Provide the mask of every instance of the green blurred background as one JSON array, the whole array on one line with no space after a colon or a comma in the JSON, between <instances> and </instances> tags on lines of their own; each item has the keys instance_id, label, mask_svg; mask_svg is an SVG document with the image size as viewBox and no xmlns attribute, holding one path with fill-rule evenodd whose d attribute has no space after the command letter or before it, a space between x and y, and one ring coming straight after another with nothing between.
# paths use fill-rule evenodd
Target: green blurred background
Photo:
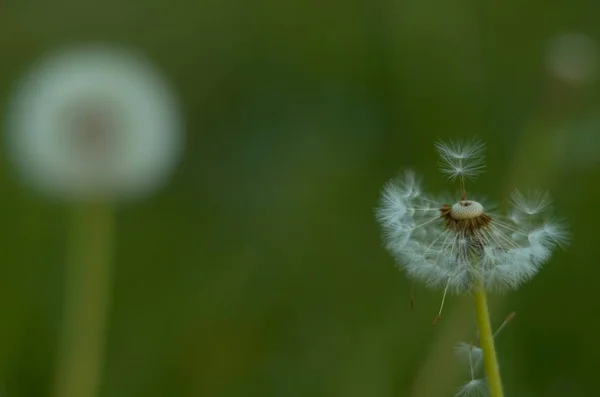
<instances>
[{"instance_id":1,"label":"green blurred background","mask_svg":"<svg viewBox=\"0 0 600 397\"><path fill-rule=\"evenodd\" d=\"M0 3L0 106L6 107L17 79L45 52L67 44L97 42L117 44L143 52L164 72L175 88L183 105L187 133L184 157L167 187L148 199L117 208L113 284L100 396L265 396L424 397L451 396L468 377L468 369L453 356L454 344L474 338L474 318L468 297L451 297L438 327L431 327L442 294L416 286L414 309L409 304L411 286L382 247L373 211L382 184L403 167L417 169L433 193L451 189L436 170L435 139L477 136L488 143L488 171L472 189L501 204L513 188L548 188L555 197L557 212L572 225L572 246L555 256L538 277L517 291L493 298L492 317L497 325L513 310L518 315L497 341L507 397L597 396L600 355L598 237L600 189L600 97L597 77L600 4L584 0L480 3L472 1L206 0L143 1L5 0ZM61 326L69 207L46 200L24 188L4 154L0 158L0 391L2 396L50 396ZM556 45L556 38L571 33L566 45Z\"/></svg>"}]
</instances>

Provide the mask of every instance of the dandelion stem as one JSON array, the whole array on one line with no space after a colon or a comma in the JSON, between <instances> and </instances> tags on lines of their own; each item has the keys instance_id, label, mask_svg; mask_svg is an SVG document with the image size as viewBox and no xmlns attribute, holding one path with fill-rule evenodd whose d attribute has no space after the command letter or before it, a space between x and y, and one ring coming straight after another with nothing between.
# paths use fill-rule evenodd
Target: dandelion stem
<instances>
[{"instance_id":1,"label":"dandelion stem","mask_svg":"<svg viewBox=\"0 0 600 397\"><path fill-rule=\"evenodd\" d=\"M66 268L66 280L64 302L64 316L54 391L54 397L97 397L99 389L107 319L110 285L110 262L113 215L110 205L106 203L76 203L72 212L69 234L69 256Z\"/></svg>"},{"instance_id":2,"label":"dandelion stem","mask_svg":"<svg viewBox=\"0 0 600 397\"><path fill-rule=\"evenodd\" d=\"M473 293L477 321L479 333L480 344L483 351L483 356L484 366L490 390L491 397L503 397L503 391L496 352L494 342L489 315L486 293L482 282L479 280Z\"/></svg>"}]
</instances>

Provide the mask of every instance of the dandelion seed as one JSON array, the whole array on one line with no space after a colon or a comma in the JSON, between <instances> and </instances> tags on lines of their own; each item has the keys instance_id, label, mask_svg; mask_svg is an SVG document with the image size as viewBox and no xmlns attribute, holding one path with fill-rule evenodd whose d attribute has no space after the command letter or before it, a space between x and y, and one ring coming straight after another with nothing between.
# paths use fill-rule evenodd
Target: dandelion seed
<instances>
[{"instance_id":1,"label":"dandelion seed","mask_svg":"<svg viewBox=\"0 0 600 397\"><path fill-rule=\"evenodd\" d=\"M484 170L483 143L476 141L464 142L437 143L436 147L441 159L441 169L451 180L460 179L462 186L461 197L455 197L453 201L444 202L424 193L420 182L412 171L405 172L385 185L376 214L384 232L385 245L410 278L430 286L447 289L448 292L463 293L471 292L476 284L482 282L486 289L501 291L515 288L535 275L552 254L555 249L568 243L568 235L564 223L548 220L546 214L550 208L550 199L547 193L537 191L527 195L517 191L512 194L511 201L514 209L508 216L492 215L481 202L466 196L465 181L474 177Z\"/></svg>"},{"instance_id":2,"label":"dandelion seed","mask_svg":"<svg viewBox=\"0 0 600 397\"><path fill-rule=\"evenodd\" d=\"M462 360L470 364L469 365L471 379L475 379L475 374L481 369L483 361L483 351L480 346L477 345L475 341L469 342L471 343L461 342L455 346L454 352ZM495 339L507 325L514 318L516 314L515 312L511 312L493 334L492 337Z\"/></svg>"},{"instance_id":3,"label":"dandelion seed","mask_svg":"<svg viewBox=\"0 0 600 397\"><path fill-rule=\"evenodd\" d=\"M460 359L464 360L469 363L471 374L471 378L474 378L474 373L480 369L482 365L483 359L483 352L481 348L472 342L471 343L461 342L455 348L455 353Z\"/></svg>"},{"instance_id":4,"label":"dandelion seed","mask_svg":"<svg viewBox=\"0 0 600 397\"><path fill-rule=\"evenodd\" d=\"M463 385L457 392L455 396L458 397L484 397L488 395L488 390L486 381L483 379L472 379L472 380Z\"/></svg>"},{"instance_id":5,"label":"dandelion seed","mask_svg":"<svg viewBox=\"0 0 600 397\"><path fill-rule=\"evenodd\" d=\"M440 167L442 172L452 181L458 178L465 179L475 179L485 168L484 156L485 146L482 142L475 140L467 142L440 142L436 144L437 151L440 157Z\"/></svg>"},{"instance_id":6,"label":"dandelion seed","mask_svg":"<svg viewBox=\"0 0 600 397\"><path fill-rule=\"evenodd\" d=\"M500 333L515 316L516 314L515 312L511 312L505 319L503 322L494 333L492 338L496 338Z\"/></svg>"},{"instance_id":7,"label":"dandelion seed","mask_svg":"<svg viewBox=\"0 0 600 397\"><path fill-rule=\"evenodd\" d=\"M512 203L517 210L522 212L528 215L534 215L541 212L545 210L550 206L551 202L550 196L547 192L537 191L531 192L528 196L524 196L520 191L516 190L511 194L511 199Z\"/></svg>"}]
</instances>

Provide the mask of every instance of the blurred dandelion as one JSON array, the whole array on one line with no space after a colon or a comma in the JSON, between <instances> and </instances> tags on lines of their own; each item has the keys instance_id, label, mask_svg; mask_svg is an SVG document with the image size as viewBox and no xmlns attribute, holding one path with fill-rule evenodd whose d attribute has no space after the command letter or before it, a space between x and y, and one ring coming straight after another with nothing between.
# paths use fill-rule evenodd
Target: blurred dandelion
<instances>
[{"instance_id":1,"label":"blurred dandelion","mask_svg":"<svg viewBox=\"0 0 600 397\"><path fill-rule=\"evenodd\" d=\"M7 117L7 135L9 154L23 178L29 185L46 194L71 201L72 209L63 326L57 363L54 396L59 397L95 397L99 390L110 293L110 268L114 223L112 205L115 201L147 195L163 183L176 163L182 148L182 136L178 108L169 88L158 73L145 59L130 52L109 47L81 47L57 52L42 59L18 86L9 106Z\"/></svg>"},{"instance_id":2,"label":"blurred dandelion","mask_svg":"<svg viewBox=\"0 0 600 397\"><path fill-rule=\"evenodd\" d=\"M71 199L118 199L147 194L162 184L176 163L182 148L182 136L177 104L168 86L146 60L129 52L109 47L83 47L56 52L42 59L18 86L8 110L7 122L9 154L25 180L43 192Z\"/></svg>"},{"instance_id":3,"label":"blurred dandelion","mask_svg":"<svg viewBox=\"0 0 600 397\"><path fill-rule=\"evenodd\" d=\"M515 190L511 197L512 210L506 215L496 214L486 210L483 204L468 197L465 182L476 178L484 169L484 144L475 140L467 142L439 142L436 147L441 160L440 165L442 171L450 181L459 180L461 187L460 197L455 197L453 202L430 196L423 191L420 182L412 171L407 171L384 186L376 216L383 227L386 246L411 279L445 290L440 311L434 323L441 317L441 310L447 292L468 293L474 297L483 357L492 397L503 396L488 311L486 291L502 291L515 288L535 275L557 247L564 245L568 242L568 234L564 224L546 216L550 209L550 198L546 192L532 192L527 195ZM480 382L473 378L473 382L464 390L463 394L473 393L480 389Z\"/></svg>"},{"instance_id":4,"label":"blurred dandelion","mask_svg":"<svg viewBox=\"0 0 600 397\"><path fill-rule=\"evenodd\" d=\"M546 52L546 65L548 72L557 78L570 83L575 83L582 84L591 83L595 78L597 73L599 57L599 53L597 44L590 36L580 33L558 34L549 40Z\"/></svg>"}]
</instances>

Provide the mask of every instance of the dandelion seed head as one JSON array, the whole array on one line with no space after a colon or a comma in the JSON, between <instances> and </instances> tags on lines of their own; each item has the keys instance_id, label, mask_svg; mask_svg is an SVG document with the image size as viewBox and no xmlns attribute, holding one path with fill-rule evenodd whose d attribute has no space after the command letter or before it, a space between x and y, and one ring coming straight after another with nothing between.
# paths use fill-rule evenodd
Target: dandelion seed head
<instances>
[{"instance_id":1,"label":"dandelion seed head","mask_svg":"<svg viewBox=\"0 0 600 397\"><path fill-rule=\"evenodd\" d=\"M182 147L182 127L178 102L161 74L144 58L130 51L109 46L91 45L62 49L42 57L17 85L8 107L6 137L9 154L25 182L44 193L68 199L115 199L139 197L149 193L163 184L178 161Z\"/></svg>"},{"instance_id":2,"label":"dandelion seed head","mask_svg":"<svg viewBox=\"0 0 600 397\"><path fill-rule=\"evenodd\" d=\"M489 213L479 199L467 198L465 189L450 204L425 193L414 173L409 170L384 186L376 216L383 228L386 247L396 259L398 265L411 278L432 287L446 289L450 292L463 293L472 291L475 285L482 283L490 290L503 291L516 288L533 277L550 258L555 249L568 243L569 234L564 223L553 221L547 215L551 208L551 200L547 193L539 191L524 193L516 191L511 195L510 202L513 208L507 215ZM467 144L438 144L437 149L444 162L477 159L482 156L483 144L475 141Z\"/></svg>"}]
</instances>

